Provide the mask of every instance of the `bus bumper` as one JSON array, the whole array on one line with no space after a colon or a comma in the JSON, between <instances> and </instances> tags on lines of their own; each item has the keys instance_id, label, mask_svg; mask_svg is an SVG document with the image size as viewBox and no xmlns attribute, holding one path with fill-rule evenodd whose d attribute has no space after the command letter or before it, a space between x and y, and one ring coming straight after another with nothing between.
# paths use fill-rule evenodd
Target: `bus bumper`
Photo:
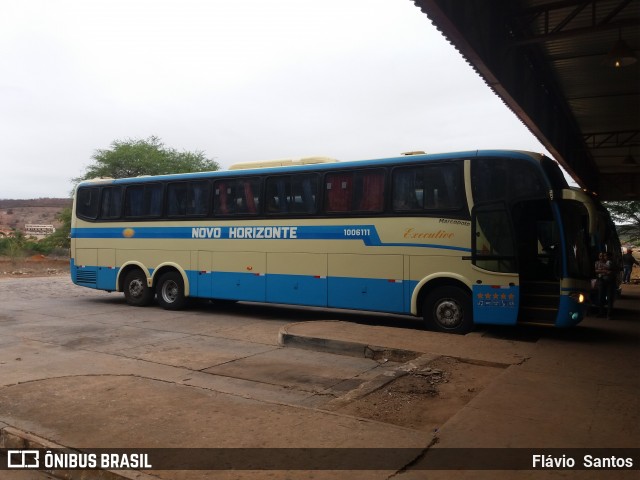
<instances>
[{"instance_id":1,"label":"bus bumper","mask_svg":"<svg viewBox=\"0 0 640 480\"><path fill-rule=\"evenodd\" d=\"M587 295L587 293L577 292L566 295L562 295L560 298L558 313L556 321L556 326L562 328L575 326L583 320L587 313L589 305Z\"/></svg>"}]
</instances>

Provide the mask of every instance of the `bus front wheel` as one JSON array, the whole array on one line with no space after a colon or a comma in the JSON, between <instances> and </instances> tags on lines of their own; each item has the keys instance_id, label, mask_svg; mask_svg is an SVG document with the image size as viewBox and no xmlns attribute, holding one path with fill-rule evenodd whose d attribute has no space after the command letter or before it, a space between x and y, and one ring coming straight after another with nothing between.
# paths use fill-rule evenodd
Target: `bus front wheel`
<instances>
[{"instance_id":1,"label":"bus front wheel","mask_svg":"<svg viewBox=\"0 0 640 480\"><path fill-rule=\"evenodd\" d=\"M470 332L473 326L471 297L470 294L460 288L453 286L445 286L439 288L428 294L425 300L423 310L423 318L428 328L436 331L449 333L464 334Z\"/></svg>"},{"instance_id":2,"label":"bus front wheel","mask_svg":"<svg viewBox=\"0 0 640 480\"><path fill-rule=\"evenodd\" d=\"M178 272L173 271L163 274L160 278L157 285L157 301L162 308L169 310L178 310L183 308L186 303L184 284L182 277Z\"/></svg>"},{"instance_id":3,"label":"bus front wheel","mask_svg":"<svg viewBox=\"0 0 640 480\"><path fill-rule=\"evenodd\" d=\"M147 286L147 278L143 271L137 269L129 272L125 277L123 290L126 301L129 305L136 306L147 306L152 302L154 294L153 290Z\"/></svg>"}]
</instances>

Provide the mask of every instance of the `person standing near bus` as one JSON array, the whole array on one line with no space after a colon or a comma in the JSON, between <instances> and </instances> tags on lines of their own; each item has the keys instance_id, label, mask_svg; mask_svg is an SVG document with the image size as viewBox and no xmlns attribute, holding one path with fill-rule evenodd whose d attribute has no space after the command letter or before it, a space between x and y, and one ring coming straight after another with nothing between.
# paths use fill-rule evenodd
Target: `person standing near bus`
<instances>
[{"instance_id":1,"label":"person standing near bus","mask_svg":"<svg viewBox=\"0 0 640 480\"><path fill-rule=\"evenodd\" d=\"M602 251L599 255L598 259L595 263L595 271L597 280L598 292L598 307L599 311L598 316L602 316L606 305L607 308L608 317L612 307L611 303L610 286L614 283L612 280L612 262L607 258L607 254Z\"/></svg>"},{"instance_id":2,"label":"person standing near bus","mask_svg":"<svg viewBox=\"0 0 640 480\"><path fill-rule=\"evenodd\" d=\"M630 283L632 269L634 265L640 265L634 257L632 248L627 248L627 252L622 256L623 272L623 283L627 284Z\"/></svg>"}]
</instances>

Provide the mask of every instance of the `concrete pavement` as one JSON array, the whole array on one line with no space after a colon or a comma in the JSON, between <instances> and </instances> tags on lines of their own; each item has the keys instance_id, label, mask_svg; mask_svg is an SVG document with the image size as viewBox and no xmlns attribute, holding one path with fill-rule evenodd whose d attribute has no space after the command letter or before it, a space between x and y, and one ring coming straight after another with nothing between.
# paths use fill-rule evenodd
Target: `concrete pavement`
<instances>
[{"instance_id":1,"label":"concrete pavement","mask_svg":"<svg viewBox=\"0 0 640 480\"><path fill-rule=\"evenodd\" d=\"M640 447L640 374L640 285L624 285L624 296L618 300L612 320L590 316L576 328L569 330L533 329L501 331L496 339L495 330L480 330L462 337L431 332L412 331L332 321L290 324L281 328L279 341L283 344L353 355L388 356L405 355L407 351L449 356L473 363L506 366L504 373L443 427L440 431L438 446L457 447Z\"/></svg>"},{"instance_id":2,"label":"concrete pavement","mask_svg":"<svg viewBox=\"0 0 640 480\"><path fill-rule=\"evenodd\" d=\"M501 375L439 429L433 449L460 448L556 448L561 449L640 448L640 285L623 285L623 297L618 300L612 320L590 316L573 330L543 330L532 328L512 330L481 329L462 338L429 332L407 332L399 329L332 322L317 322L288 325L281 328L280 341L306 348L321 348L326 351L341 351L348 354L384 352L391 358L397 350L401 356L407 351L445 355L473 362L502 364L508 367ZM578 478L637 478L637 472L594 471L554 472L526 471L509 473L508 478L566 477L573 474ZM456 471L456 478L496 478L496 472ZM419 470L420 462L428 459L427 455L411 469L402 472L399 478L425 478L425 470ZM428 478L451 478L451 472L428 471Z\"/></svg>"},{"instance_id":3,"label":"concrete pavement","mask_svg":"<svg viewBox=\"0 0 640 480\"><path fill-rule=\"evenodd\" d=\"M589 316L578 328L566 331L529 329L482 329L462 337L423 331L342 321L249 320L234 319L214 325L203 311L158 318L158 310L126 307L99 292L78 289L78 302L58 301L54 288L34 281L29 284L45 297L13 299L12 310L0 313L0 423L3 447L59 445L74 448L205 448L349 447L354 448L433 448L489 447L502 448L559 448L640 447L639 400L640 286L626 286L612 321ZM326 411L322 399L329 392L335 397L367 382L381 386L383 376L394 377L384 362L404 362L423 355L454 357L473 364L503 367L502 373L439 428L436 434ZM308 478L309 472L154 471L142 473L117 470L100 478L281 478ZM565 471L481 472L455 472L456 478L539 478L540 473L556 478L637 478L634 472ZM349 478L451 478L452 472L420 470L420 463L429 457L399 458L391 470L351 472ZM340 364L346 370L337 381L329 381L317 362L330 362L332 353L352 356L354 364ZM282 380L288 375L284 360L293 358L305 366L308 376ZM313 478L344 478L344 471L315 471ZM238 343L242 358L227 350L219 336ZM291 346L323 351L326 357L309 357ZM75 470L68 478L98 478ZM88 296L94 311L91 320L86 317ZM114 307L131 319L113 318ZM119 330L109 329L110 322L119 323ZM196 332L214 334L203 337L192 335ZM330 318L341 317L334 312L325 314ZM11 478L5 470L0 477ZM83 329L79 337L73 329ZM61 318L76 320L62 323Z\"/></svg>"}]
</instances>

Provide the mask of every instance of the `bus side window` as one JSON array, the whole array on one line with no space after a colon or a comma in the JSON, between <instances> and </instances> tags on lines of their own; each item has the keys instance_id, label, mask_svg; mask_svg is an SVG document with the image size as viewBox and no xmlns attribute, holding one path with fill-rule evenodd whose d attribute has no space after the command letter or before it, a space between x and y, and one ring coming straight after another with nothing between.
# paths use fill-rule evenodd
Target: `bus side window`
<instances>
[{"instance_id":1,"label":"bus side window","mask_svg":"<svg viewBox=\"0 0 640 480\"><path fill-rule=\"evenodd\" d=\"M125 217L159 217L162 213L162 184L146 184L144 185L131 185L126 188L125 197Z\"/></svg>"},{"instance_id":2,"label":"bus side window","mask_svg":"<svg viewBox=\"0 0 640 480\"><path fill-rule=\"evenodd\" d=\"M355 196L360 200L356 210L363 211L379 212L383 210L384 206L385 186L385 170L367 170L369 171L356 172L356 176L355 181L358 193Z\"/></svg>"},{"instance_id":3,"label":"bus side window","mask_svg":"<svg viewBox=\"0 0 640 480\"><path fill-rule=\"evenodd\" d=\"M277 214L288 213L288 202L286 193L286 183L288 183L290 177L271 177L267 179L266 186L267 208L268 213L273 214Z\"/></svg>"},{"instance_id":4,"label":"bus side window","mask_svg":"<svg viewBox=\"0 0 640 480\"><path fill-rule=\"evenodd\" d=\"M442 208L446 203L446 191L440 177L441 177L440 172L436 169L427 167L426 169L424 195L424 207L427 209L435 209Z\"/></svg>"},{"instance_id":5,"label":"bus side window","mask_svg":"<svg viewBox=\"0 0 640 480\"><path fill-rule=\"evenodd\" d=\"M143 204L143 186L129 186L126 188L125 199L125 217L137 217L142 214Z\"/></svg>"},{"instance_id":6,"label":"bus side window","mask_svg":"<svg viewBox=\"0 0 640 480\"><path fill-rule=\"evenodd\" d=\"M218 181L214 183L214 215L226 215L233 212L233 209L230 213L229 200L231 189L226 181Z\"/></svg>"},{"instance_id":7,"label":"bus side window","mask_svg":"<svg viewBox=\"0 0 640 480\"><path fill-rule=\"evenodd\" d=\"M293 206L292 211L299 213L305 213L310 214L315 213L316 209L317 185L317 175L293 175L291 178L291 193L290 200Z\"/></svg>"},{"instance_id":8,"label":"bus side window","mask_svg":"<svg viewBox=\"0 0 640 480\"><path fill-rule=\"evenodd\" d=\"M122 207L122 187L105 187L102 191L101 209L100 218L103 219L115 219L120 218Z\"/></svg>"},{"instance_id":9,"label":"bus side window","mask_svg":"<svg viewBox=\"0 0 640 480\"><path fill-rule=\"evenodd\" d=\"M163 199L163 189L162 185L158 184L154 184L150 185L145 185L145 192L146 196L145 201L147 202L146 215L153 217L158 217L162 215Z\"/></svg>"},{"instance_id":10,"label":"bus side window","mask_svg":"<svg viewBox=\"0 0 640 480\"><path fill-rule=\"evenodd\" d=\"M76 212L79 217L89 219L96 219L98 214L99 198L99 187L84 187L78 189L77 196L77 201Z\"/></svg>"},{"instance_id":11,"label":"bus side window","mask_svg":"<svg viewBox=\"0 0 640 480\"><path fill-rule=\"evenodd\" d=\"M260 179L252 178L246 179L239 179L236 184L236 197L237 213L248 214L254 215L258 213L259 209L260 183Z\"/></svg>"},{"instance_id":12,"label":"bus side window","mask_svg":"<svg viewBox=\"0 0 640 480\"><path fill-rule=\"evenodd\" d=\"M456 165L440 165L425 168L424 195L425 195L424 208L430 210L460 208L462 203L459 185L462 185L462 181L458 176L459 170Z\"/></svg>"},{"instance_id":13,"label":"bus side window","mask_svg":"<svg viewBox=\"0 0 640 480\"><path fill-rule=\"evenodd\" d=\"M187 215L194 215L203 216L208 214L209 196L210 186L208 181L195 181L189 183L188 190L188 198L186 212Z\"/></svg>"},{"instance_id":14,"label":"bus side window","mask_svg":"<svg viewBox=\"0 0 640 480\"><path fill-rule=\"evenodd\" d=\"M317 174L303 174L301 175L292 175L273 177L267 178L266 185L267 213L274 214L306 214L315 213L316 209L317 189Z\"/></svg>"},{"instance_id":15,"label":"bus side window","mask_svg":"<svg viewBox=\"0 0 640 480\"><path fill-rule=\"evenodd\" d=\"M214 215L244 215L248 214L253 215L259 213L260 178L242 178L214 182L213 193L214 191Z\"/></svg>"},{"instance_id":16,"label":"bus side window","mask_svg":"<svg viewBox=\"0 0 640 480\"><path fill-rule=\"evenodd\" d=\"M187 184L183 182L179 183L170 183L167 188L167 212L169 216L185 216L187 211Z\"/></svg>"},{"instance_id":17,"label":"bus side window","mask_svg":"<svg viewBox=\"0 0 640 480\"><path fill-rule=\"evenodd\" d=\"M351 173L333 173L325 175L325 210L330 213L337 212L345 212L351 209L352 187L353 180Z\"/></svg>"},{"instance_id":18,"label":"bus side window","mask_svg":"<svg viewBox=\"0 0 640 480\"><path fill-rule=\"evenodd\" d=\"M317 175L310 177L306 180L304 185L305 197L304 196L305 201L306 213L313 214L318 210L318 200L319 178Z\"/></svg>"},{"instance_id":19,"label":"bus side window","mask_svg":"<svg viewBox=\"0 0 640 480\"><path fill-rule=\"evenodd\" d=\"M393 208L397 211L412 211L421 210L424 199L423 174L424 174L423 167L411 167L407 168L401 168L394 170L393 179Z\"/></svg>"},{"instance_id":20,"label":"bus side window","mask_svg":"<svg viewBox=\"0 0 640 480\"><path fill-rule=\"evenodd\" d=\"M241 189L240 187L239 192L244 198L245 212L247 213L256 214L256 209L255 200L253 195L251 182L247 180L240 180L241 184Z\"/></svg>"}]
</instances>

